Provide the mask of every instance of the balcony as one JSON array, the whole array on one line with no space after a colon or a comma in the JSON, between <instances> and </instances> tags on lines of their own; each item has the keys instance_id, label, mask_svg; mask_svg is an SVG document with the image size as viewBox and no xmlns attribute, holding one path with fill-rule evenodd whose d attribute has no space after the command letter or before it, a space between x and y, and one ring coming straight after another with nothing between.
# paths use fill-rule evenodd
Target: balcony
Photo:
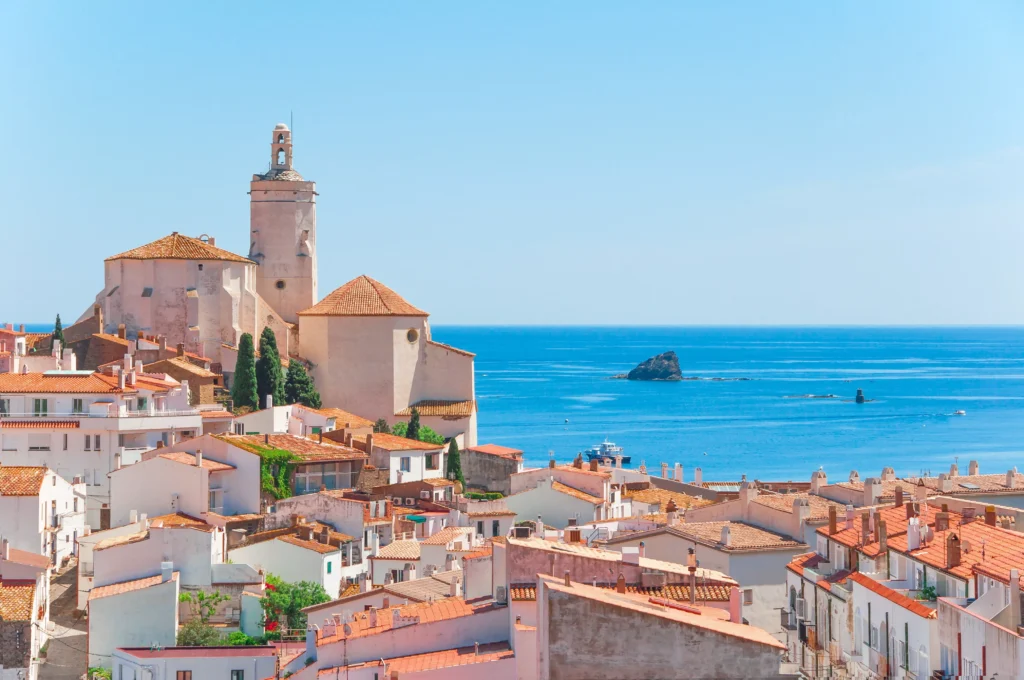
<instances>
[{"instance_id":1,"label":"balcony","mask_svg":"<svg viewBox=\"0 0 1024 680\"><path fill-rule=\"evenodd\" d=\"M784 609L780 610L781 618L781 625L784 630L797 630L798 626L796 612L794 611L788 611Z\"/></svg>"}]
</instances>

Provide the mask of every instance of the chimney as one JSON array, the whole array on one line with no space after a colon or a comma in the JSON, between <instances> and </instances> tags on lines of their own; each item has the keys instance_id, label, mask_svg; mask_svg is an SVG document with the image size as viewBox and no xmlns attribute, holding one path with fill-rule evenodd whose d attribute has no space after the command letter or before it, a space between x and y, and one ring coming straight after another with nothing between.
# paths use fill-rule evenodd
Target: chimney
<instances>
[{"instance_id":1,"label":"chimney","mask_svg":"<svg viewBox=\"0 0 1024 680\"><path fill-rule=\"evenodd\" d=\"M329 529L325 526L323 526L320 533L320 543L325 545L329 545L330 541L329 534Z\"/></svg>"},{"instance_id":2,"label":"chimney","mask_svg":"<svg viewBox=\"0 0 1024 680\"><path fill-rule=\"evenodd\" d=\"M625 581L624 574L620 573L617 578L616 583L616 592L624 595L626 586Z\"/></svg>"},{"instance_id":3,"label":"chimney","mask_svg":"<svg viewBox=\"0 0 1024 680\"><path fill-rule=\"evenodd\" d=\"M731 586L729 590L729 620L734 623L742 624L742 600L740 590L738 586Z\"/></svg>"},{"instance_id":4,"label":"chimney","mask_svg":"<svg viewBox=\"0 0 1024 680\"><path fill-rule=\"evenodd\" d=\"M556 466L556 462L554 458L553 458L549 460L549 469L554 469Z\"/></svg>"},{"instance_id":5,"label":"chimney","mask_svg":"<svg viewBox=\"0 0 1024 680\"><path fill-rule=\"evenodd\" d=\"M10 560L10 546L8 538L3 538L0 542L0 560Z\"/></svg>"},{"instance_id":6,"label":"chimney","mask_svg":"<svg viewBox=\"0 0 1024 680\"><path fill-rule=\"evenodd\" d=\"M385 595L383 598L382 603L382 609L389 609L390 607L390 600L389 596Z\"/></svg>"},{"instance_id":7,"label":"chimney","mask_svg":"<svg viewBox=\"0 0 1024 680\"><path fill-rule=\"evenodd\" d=\"M667 479L668 477L668 464L662 461L661 466L661 474L662 478Z\"/></svg>"},{"instance_id":8,"label":"chimney","mask_svg":"<svg viewBox=\"0 0 1024 680\"><path fill-rule=\"evenodd\" d=\"M887 552L887 527L884 519L878 519L876 528L877 538L879 545L879 551L883 553Z\"/></svg>"},{"instance_id":9,"label":"chimney","mask_svg":"<svg viewBox=\"0 0 1024 680\"><path fill-rule=\"evenodd\" d=\"M674 467L674 480L678 482L683 482L683 468L681 463L676 463Z\"/></svg>"},{"instance_id":10,"label":"chimney","mask_svg":"<svg viewBox=\"0 0 1024 680\"><path fill-rule=\"evenodd\" d=\"M620 469L622 468L623 455L617 453L614 457L614 467Z\"/></svg>"},{"instance_id":11,"label":"chimney","mask_svg":"<svg viewBox=\"0 0 1024 680\"><path fill-rule=\"evenodd\" d=\"M1005 486L1011 489L1016 487L1016 469L1014 468L1007 471L1006 475Z\"/></svg>"},{"instance_id":12,"label":"chimney","mask_svg":"<svg viewBox=\"0 0 1024 680\"><path fill-rule=\"evenodd\" d=\"M677 514L678 509L673 499L670 499L666 505L667 523L670 526L675 524L677 520L678 515Z\"/></svg>"},{"instance_id":13,"label":"chimney","mask_svg":"<svg viewBox=\"0 0 1024 680\"><path fill-rule=\"evenodd\" d=\"M368 583L367 576L366 572L360 572L358 577L359 591L360 593L364 593L368 591Z\"/></svg>"},{"instance_id":14,"label":"chimney","mask_svg":"<svg viewBox=\"0 0 1024 680\"><path fill-rule=\"evenodd\" d=\"M118 383L119 389L124 390L126 386L126 374L122 371L118 371Z\"/></svg>"},{"instance_id":15,"label":"chimney","mask_svg":"<svg viewBox=\"0 0 1024 680\"><path fill-rule=\"evenodd\" d=\"M570 571L565 569L564 574L564 585L566 586L570 586Z\"/></svg>"},{"instance_id":16,"label":"chimney","mask_svg":"<svg viewBox=\"0 0 1024 680\"><path fill-rule=\"evenodd\" d=\"M208 240L208 245L213 246L217 245L216 244L215 238L209 235Z\"/></svg>"},{"instance_id":17,"label":"chimney","mask_svg":"<svg viewBox=\"0 0 1024 680\"><path fill-rule=\"evenodd\" d=\"M938 477L939 491L943 493L949 493L952 489L952 483L948 475L942 472Z\"/></svg>"},{"instance_id":18,"label":"chimney","mask_svg":"<svg viewBox=\"0 0 1024 680\"><path fill-rule=\"evenodd\" d=\"M918 516L918 504L915 502L909 502L905 504L906 512L906 517L909 521L909 519Z\"/></svg>"},{"instance_id":19,"label":"chimney","mask_svg":"<svg viewBox=\"0 0 1024 680\"><path fill-rule=\"evenodd\" d=\"M921 546L921 527L919 518L913 517L908 520L907 533L908 550L918 550Z\"/></svg>"},{"instance_id":20,"label":"chimney","mask_svg":"<svg viewBox=\"0 0 1024 680\"><path fill-rule=\"evenodd\" d=\"M894 481L896 477L893 467L885 467L882 469L881 478L882 481Z\"/></svg>"},{"instance_id":21,"label":"chimney","mask_svg":"<svg viewBox=\"0 0 1024 680\"><path fill-rule=\"evenodd\" d=\"M404 570L405 581L413 581L417 578L415 565L412 563L406 563Z\"/></svg>"},{"instance_id":22,"label":"chimney","mask_svg":"<svg viewBox=\"0 0 1024 680\"><path fill-rule=\"evenodd\" d=\"M19 328L19 332L24 333L25 331L25 326L24 324L20 324Z\"/></svg>"},{"instance_id":23,"label":"chimney","mask_svg":"<svg viewBox=\"0 0 1024 680\"><path fill-rule=\"evenodd\" d=\"M545 534L544 524L542 520L542 516L539 514L535 523L535 535L541 538L544 538Z\"/></svg>"},{"instance_id":24,"label":"chimney","mask_svg":"<svg viewBox=\"0 0 1024 680\"><path fill-rule=\"evenodd\" d=\"M849 482L854 484L860 482L859 473L855 470L851 470L849 477Z\"/></svg>"},{"instance_id":25,"label":"chimney","mask_svg":"<svg viewBox=\"0 0 1024 680\"><path fill-rule=\"evenodd\" d=\"M958 477L959 475L958 465L954 462L950 467L949 477L951 478Z\"/></svg>"},{"instance_id":26,"label":"chimney","mask_svg":"<svg viewBox=\"0 0 1024 680\"><path fill-rule=\"evenodd\" d=\"M378 623L377 609L372 607L368 610L368 624L370 628L376 628Z\"/></svg>"},{"instance_id":27,"label":"chimney","mask_svg":"<svg viewBox=\"0 0 1024 680\"><path fill-rule=\"evenodd\" d=\"M829 528L828 530L830 535L833 535L837 533L837 513L836 506L830 504L828 511L828 524Z\"/></svg>"},{"instance_id":28,"label":"chimney","mask_svg":"<svg viewBox=\"0 0 1024 680\"><path fill-rule=\"evenodd\" d=\"M203 459L203 454L201 450L197 448L195 455L195 463L196 467L202 467Z\"/></svg>"},{"instance_id":29,"label":"chimney","mask_svg":"<svg viewBox=\"0 0 1024 680\"><path fill-rule=\"evenodd\" d=\"M812 473L810 493L818 495L823 487L827 485L827 476L824 470L820 469Z\"/></svg>"},{"instance_id":30,"label":"chimney","mask_svg":"<svg viewBox=\"0 0 1024 680\"><path fill-rule=\"evenodd\" d=\"M979 475L979 465L977 460L971 460L969 463L969 467L968 471L969 475L974 476Z\"/></svg>"},{"instance_id":31,"label":"chimney","mask_svg":"<svg viewBox=\"0 0 1024 680\"><path fill-rule=\"evenodd\" d=\"M744 477L744 481L741 482L739 489L739 496L740 504L742 508L744 517L747 517L747 511L750 501L758 495L757 490L751 487L749 483L745 479L745 474Z\"/></svg>"},{"instance_id":32,"label":"chimney","mask_svg":"<svg viewBox=\"0 0 1024 680\"><path fill-rule=\"evenodd\" d=\"M133 361L132 356L129 352L123 355L123 371L126 373L130 373L133 368Z\"/></svg>"},{"instance_id":33,"label":"chimney","mask_svg":"<svg viewBox=\"0 0 1024 680\"><path fill-rule=\"evenodd\" d=\"M129 524L135 524L138 520L138 511L134 509L130 511L129 518Z\"/></svg>"},{"instance_id":34,"label":"chimney","mask_svg":"<svg viewBox=\"0 0 1024 680\"><path fill-rule=\"evenodd\" d=\"M161 582L165 583L171 580L173 572L173 562L166 561L161 563Z\"/></svg>"},{"instance_id":35,"label":"chimney","mask_svg":"<svg viewBox=\"0 0 1024 680\"><path fill-rule=\"evenodd\" d=\"M1020 577L1018 569L1011 569L1009 573L1010 605L1011 630L1016 631L1021 625Z\"/></svg>"},{"instance_id":36,"label":"chimney","mask_svg":"<svg viewBox=\"0 0 1024 680\"><path fill-rule=\"evenodd\" d=\"M927 499L928 489L924 484L923 480L919 480L918 484L915 488L915 500L919 503L924 503Z\"/></svg>"},{"instance_id":37,"label":"chimney","mask_svg":"<svg viewBox=\"0 0 1024 680\"><path fill-rule=\"evenodd\" d=\"M156 447L157 449L161 449L164 448L164 442L161 440L157 442Z\"/></svg>"},{"instance_id":38,"label":"chimney","mask_svg":"<svg viewBox=\"0 0 1024 680\"><path fill-rule=\"evenodd\" d=\"M870 518L869 513L866 512L861 515L861 544L866 546L870 541Z\"/></svg>"},{"instance_id":39,"label":"chimney","mask_svg":"<svg viewBox=\"0 0 1024 680\"><path fill-rule=\"evenodd\" d=\"M864 496L862 505L867 506L872 506L878 504L882 491L882 482L877 478L867 478L864 483Z\"/></svg>"},{"instance_id":40,"label":"chimney","mask_svg":"<svg viewBox=\"0 0 1024 680\"><path fill-rule=\"evenodd\" d=\"M185 347L184 343L177 343L176 348L176 357L185 357ZM166 340L163 341L166 342Z\"/></svg>"},{"instance_id":41,"label":"chimney","mask_svg":"<svg viewBox=\"0 0 1024 680\"><path fill-rule=\"evenodd\" d=\"M720 543L726 547L731 547L731 543L730 528L728 522L721 527Z\"/></svg>"},{"instance_id":42,"label":"chimney","mask_svg":"<svg viewBox=\"0 0 1024 680\"><path fill-rule=\"evenodd\" d=\"M125 324L119 324L117 330L117 336L121 339L126 339L126 328Z\"/></svg>"},{"instance_id":43,"label":"chimney","mask_svg":"<svg viewBox=\"0 0 1024 680\"><path fill-rule=\"evenodd\" d=\"M594 459L590 461L590 471L594 472L598 472L599 470L599 461L598 459Z\"/></svg>"},{"instance_id":44,"label":"chimney","mask_svg":"<svg viewBox=\"0 0 1024 680\"><path fill-rule=\"evenodd\" d=\"M949 513L941 511L935 514L935 531L945 531L949 529Z\"/></svg>"},{"instance_id":45,"label":"chimney","mask_svg":"<svg viewBox=\"0 0 1024 680\"><path fill-rule=\"evenodd\" d=\"M270 442L269 437L269 433L265 433L264 436L264 445L269 446Z\"/></svg>"},{"instance_id":46,"label":"chimney","mask_svg":"<svg viewBox=\"0 0 1024 680\"><path fill-rule=\"evenodd\" d=\"M895 507L902 507L904 503L904 493L902 485L897 485L895 488Z\"/></svg>"},{"instance_id":47,"label":"chimney","mask_svg":"<svg viewBox=\"0 0 1024 680\"><path fill-rule=\"evenodd\" d=\"M987 505L985 509L985 523L990 526L997 526L997 516L995 506L991 505Z\"/></svg>"},{"instance_id":48,"label":"chimney","mask_svg":"<svg viewBox=\"0 0 1024 680\"><path fill-rule=\"evenodd\" d=\"M645 544L642 540L638 545L639 553L639 557L643 558L645 555L646 550L645 549Z\"/></svg>"},{"instance_id":49,"label":"chimney","mask_svg":"<svg viewBox=\"0 0 1024 680\"><path fill-rule=\"evenodd\" d=\"M450 597L457 597L460 592L460 580L458 576L451 578L449 592Z\"/></svg>"},{"instance_id":50,"label":"chimney","mask_svg":"<svg viewBox=\"0 0 1024 680\"><path fill-rule=\"evenodd\" d=\"M700 485L702 482L702 470L700 467L696 467L694 471L694 478L693 485Z\"/></svg>"},{"instance_id":51,"label":"chimney","mask_svg":"<svg viewBox=\"0 0 1024 680\"><path fill-rule=\"evenodd\" d=\"M578 469L582 469L583 465L582 464L582 454L578 454L573 460L572 464L574 468Z\"/></svg>"},{"instance_id":52,"label":"chimney","mask_svg":"<svg viewBox=\"0 0 1024 680\"><path fill-rule=\"evenodd\" d=\"M115 470L120 470L122 465L121 457L121 453L114 453L114 464Z\"/></svg>"},{"instance_id":53,"label":"chimney","mask_svg":"<svg viewBox=\"0 0 1024 680\"><path fill-rule=\"evenodd\" d=\"M474 642L474 655L479 656L480 652L480 643L478 642ZM566 585L568 585L568 572L566 572Z\"/></svg>"},{"instance_id":54,"label":"chimney","mask_svg":"<svg viewBox=\"0 0 1024 680\"><path fill-rule=\"evenodd\" d=\"M946 568L953 568L961 564L961 546L959 537L954 533L950 532L946 539Z\"/></svg>"}]
</instances>

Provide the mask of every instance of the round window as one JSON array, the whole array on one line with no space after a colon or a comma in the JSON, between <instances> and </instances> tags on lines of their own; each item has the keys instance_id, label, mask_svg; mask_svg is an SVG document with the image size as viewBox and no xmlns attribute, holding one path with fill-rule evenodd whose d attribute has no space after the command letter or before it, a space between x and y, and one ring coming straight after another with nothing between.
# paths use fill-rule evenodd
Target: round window
<instances>
[{"instance_id":1,"label":"round window","mask_svg":"<svg viewBox=\"0 0 1024 680\"><path fill-rule=\"evenodd\" d=\"M407 333L407 338L410 343L414 343L418 340L419 334L416 329L409 329Z\"/></svg>"},{"instance_id":2,"label":"round window","mask_svg":"<svg viewBox=\"0 0 1024 680\"><path fill-rule=\"evenodd\" d=\"M285 282L282 280L278 280L275 285L277 289L281 290L285 288Z\"/></svg>"}]
</instances>

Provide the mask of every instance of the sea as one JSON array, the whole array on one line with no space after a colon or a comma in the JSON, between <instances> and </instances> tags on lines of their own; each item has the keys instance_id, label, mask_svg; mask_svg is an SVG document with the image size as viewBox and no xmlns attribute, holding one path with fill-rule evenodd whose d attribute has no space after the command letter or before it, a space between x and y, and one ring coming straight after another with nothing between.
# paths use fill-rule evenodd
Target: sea
<instances>
[{"instance_id":1,"label":"sea","mask_svg":"<svg viewBox=\"0 0 1024 680\"><path fill-rule=\"evenodd\" d=\"M1003 473L1012 466L1024 466L1024 327L518 327L434 326L432 338L475 353L479 441L523 449L527 466L544 466L552 455L561 463L607 439L625 448L634 468L643 463L657 474L661 462L682 464L687 480L699 466L705 480L761 479L809 481L812 471L823 468L831 481L844 479L856 468L862 477L878 474L888 465L900 475L939 474L955 462L965 471L969 460L978 460L982 472ZM703 379L678 382L639 382L611 378L668 349L677 352L683 374ZM30 324L28 330L51 331L51 324ZM863 390L867 403L854 403L857 388ZM836 395L816 400L805 395Z\"/></svg>"}]
</instances>

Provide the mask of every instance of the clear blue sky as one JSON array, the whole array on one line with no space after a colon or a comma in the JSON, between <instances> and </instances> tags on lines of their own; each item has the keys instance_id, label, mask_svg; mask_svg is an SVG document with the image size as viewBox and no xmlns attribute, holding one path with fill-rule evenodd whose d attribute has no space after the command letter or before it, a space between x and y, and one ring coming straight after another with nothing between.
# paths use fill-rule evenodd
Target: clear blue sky
<instances>
[{"instance_id":1,"label":"clear blue sky","mask_svg":"<svg viewBox=\"0 0 1024 680\"><path fill-rule=\"evenodd\" d=\"M6 53L0 61L0 120L6 141L0 171L6 295L0 314L4 321L74 320L103 286L102 258L176 231L212 234L226 248L247 253L248 180L269 161L269 131L295 111L296 169L318 183L320 294L364 272L394 288L441 323L765 324L1024 323L1024 4L1017 2L587 2L545 3L2 3Z\"/></svg>"}]
</instances>

